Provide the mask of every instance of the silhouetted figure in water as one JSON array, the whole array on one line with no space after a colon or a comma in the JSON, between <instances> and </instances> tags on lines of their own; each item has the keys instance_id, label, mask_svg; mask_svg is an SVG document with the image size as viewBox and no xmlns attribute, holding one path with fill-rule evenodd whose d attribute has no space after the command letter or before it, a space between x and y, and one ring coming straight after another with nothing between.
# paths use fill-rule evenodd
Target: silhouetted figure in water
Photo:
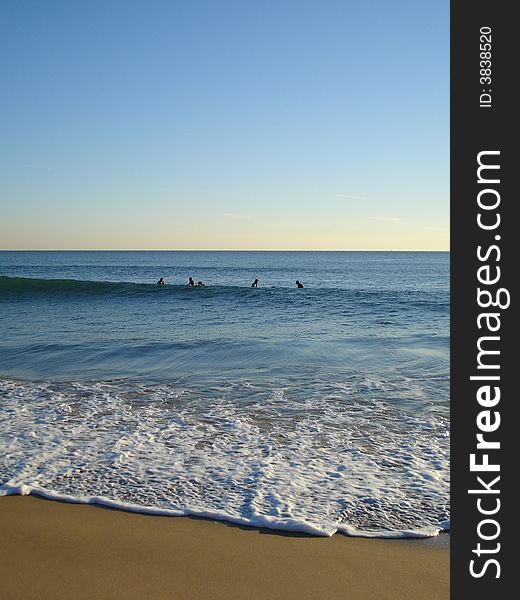
<instances>
[{"instance_id":1,"label":"silhouetted figure in water","mask_svg":"<svg viewBox=\"0 0 520 600\"><path fill-rule=\"evenodd\" d=\"M188 285L190 286L194 286L195 284L193 279L190 275Z\"/></svg>"},{"instance_id":2,"label":"silhouetted figure in water","mask_svg":"<svg viewBox=\"0 0 520 600\"><path fill-rule=\"evenodd\" d=\"M198 281L197 284L198 287L205 287L205 283L204 285L202 281Z\"/></svg>"},{"instance_id":3,"label":"silhouetted figure in water","mask_svg":"<svg viewBox=\"0 0 520 600\"><path fill-rule=\"evenodd\" d=\"M258 286L259 279L255 279L251 286L253 288L257 288Z\"/></svg>"},{"instance_id":4,"label":"silhouetted figure in water","mask_svg":"<svg viewBox=\"0 0 520 600\"><path fill-rule=\"evenodd\" d=\"M297 288L304 288L304 286L300 281L296 280L296 284Z\"/></svg>"},{"instance_id":5,"label":"silhouetted figure in water","mask_svg":"<svg viewBox=\"0 0 520 600\"><path fill-rule=\"evenodd\" d=\"M159 281L158 280L157 285L165 285L165 281L163 277L161 277Z\"/></svg>"}]
</instances>

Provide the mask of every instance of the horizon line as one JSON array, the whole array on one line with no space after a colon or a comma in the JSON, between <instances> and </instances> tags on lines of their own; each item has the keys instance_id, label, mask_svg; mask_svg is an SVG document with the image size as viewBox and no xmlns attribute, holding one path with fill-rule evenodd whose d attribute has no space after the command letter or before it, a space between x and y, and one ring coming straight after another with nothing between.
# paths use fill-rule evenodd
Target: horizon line
<instances>
[{"instance_id":1,"label":"horizon line","mask_svg":"<svg viewBox=\"0 0 520 600\"><path fill-rule=\"evenodd\" d=\"M274 248L256 249L238 248L240 249L202 249L198 248L188 249L177 249L137 248L72 248L62 249L51 248L47 249L39 248L29 248L13 249L8 248L4 249L0 249L0 252L450 252L450 249L397 249L393 248L387 249L346 249L342 248L334 249L303 249L299 248L289 249L285 248L281 249Z\"/></svg>"}]
</instances>

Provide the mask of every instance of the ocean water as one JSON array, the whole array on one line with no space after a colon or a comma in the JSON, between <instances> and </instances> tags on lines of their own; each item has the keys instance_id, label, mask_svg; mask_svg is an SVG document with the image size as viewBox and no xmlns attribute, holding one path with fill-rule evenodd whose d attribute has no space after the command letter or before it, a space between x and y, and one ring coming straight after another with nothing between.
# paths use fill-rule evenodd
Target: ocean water
<instances>
[{"instance_id":1,"label":"ocean water","mask_svg":"<svg viewBox=\"0 0 520 600\"><path fill-rule=\"evenodd\" d=\"M0 494L30 493L79 502L95 502L144 512L199 515L245 524L326 535L337 532L377 537L431 536L449 527L449 255L445 253L353 252L0 252ZM207 285L198 289L186 286L189 275ZM259 289L250 288L253 278L260 278ZM166 286L155 285L160 276L167 280ZM296 278L306 285L296 290Z\"/></svg>"}]
</instances>

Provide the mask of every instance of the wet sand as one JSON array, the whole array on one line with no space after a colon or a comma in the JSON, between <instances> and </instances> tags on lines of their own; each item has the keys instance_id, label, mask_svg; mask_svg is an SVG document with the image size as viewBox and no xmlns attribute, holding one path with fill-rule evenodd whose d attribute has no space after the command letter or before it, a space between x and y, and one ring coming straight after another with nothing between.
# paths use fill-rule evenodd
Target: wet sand
<instances>
[{"instance_id":1,"label":"wet sand","mask_svg":"<svg viewBox=\"0 0 520 600\"><path fill-rule=\"evenodd\" d=\"M338 534L329 539L240 527L201 519L142 515L92 506L61 503L30 497L1 497L0 502L0 531L2 546L0 565L0 599L5 600L94 600L116 599L127 600L385 600L447 600L449 596L449 546L438 539L432 542L351 538Z\"/></svg>"}]
</instances>

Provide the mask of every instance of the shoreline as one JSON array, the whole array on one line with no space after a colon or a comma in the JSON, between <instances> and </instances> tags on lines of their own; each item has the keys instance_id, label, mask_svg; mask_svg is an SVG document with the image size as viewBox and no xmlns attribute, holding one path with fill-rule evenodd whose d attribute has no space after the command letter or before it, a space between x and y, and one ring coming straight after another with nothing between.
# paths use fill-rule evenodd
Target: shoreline
<instances>
[{"instance_id":1,"label":"shoreline","mask_svg":"<svg viewBox=\"0 0 520 600\"><path fill-rule=\"evenodd\" d=\"M142 506L101 497L93 497L86 499L50 492L39 488L35 488L22 484L18 486L7 485L0 486L0 498L4 496L29 496L45 500L68 504L76 504L96 507L136 514L164 517L183 517L223 523L248 529L264 530L278 535L291 534L299 534L311 537L331 537L335 535L342 535L352 538L426 541L427 540L437 540L441 537L449 540L450 529L441 529L434 534L429 534L423 531L404 531L392 533L388 532L383 535L378 535L374 532L357 531L352 533L341 528L341 526L330 532L315 525L305 522L303 524L268 521L264 518L259 522L252 522L244 518L228 516L224 513L150 507Z\"/></svg>"},{"instance_id":2,"label":"shoreline","mask_svg":"<svg viewBox=\"0 0 520 600\"><path fill-rule=\"evenodd\" d=\"M329 538L243 526L202 518L146 515L94 505L75 504L29 496L6 496L0 498L0 526L6 551L0 566L3 597L11 599L85 599L90 598L153 599L226 600L352 599L357 600L440 600L449 598L449 534L427 539L399 539L359 538L338 534Z\"/></svg>"}]
</instances>

